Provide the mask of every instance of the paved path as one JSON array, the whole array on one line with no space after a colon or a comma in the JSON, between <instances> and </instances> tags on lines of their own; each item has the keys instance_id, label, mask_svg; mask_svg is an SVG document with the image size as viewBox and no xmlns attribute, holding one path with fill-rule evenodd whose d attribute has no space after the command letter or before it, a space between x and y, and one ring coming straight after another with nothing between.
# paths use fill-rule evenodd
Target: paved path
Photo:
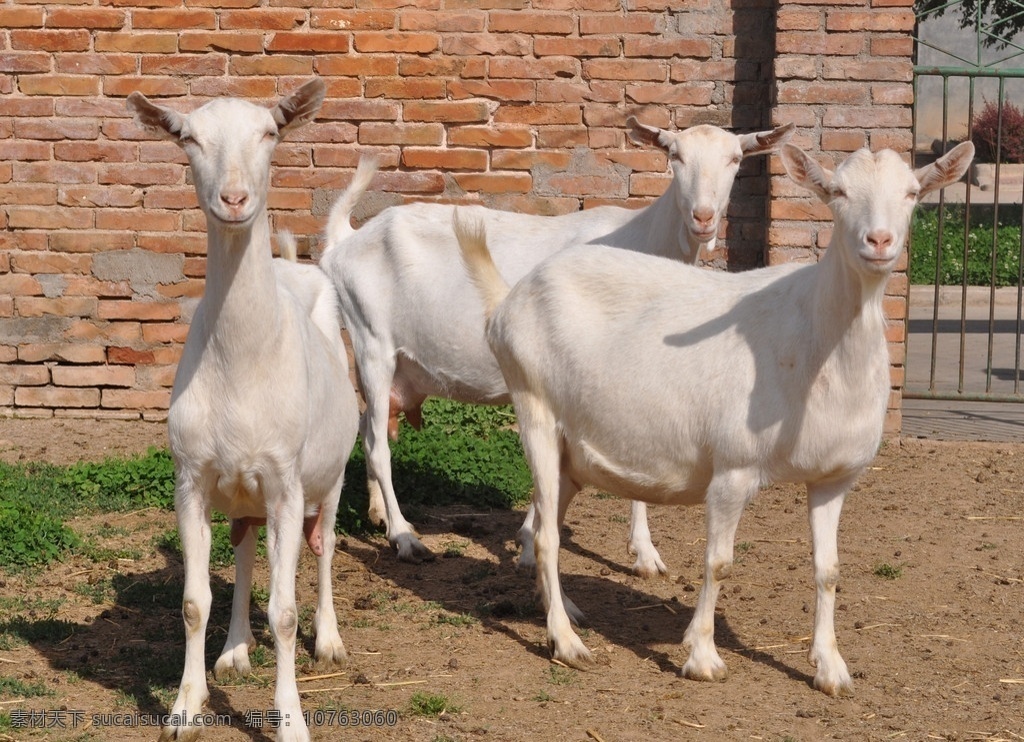
<instances>
[{"instance_id":1,"label":"paved path","mask_svg":"<svg viewBox=\"0 0 1024 742\"><path fill-rule=\"evenodd\" d=\"M986 287L971 287L968 292L963 355L962 387L965 393L983 393L987 390L1001 394L1013 394L1015 382L1017 323L1017 288L998 289L995 296L992 341L992 375L988 376L990 293ZM903 436L950 440L1024 441L1024 378L1017 387L1022 403L946 401L905 399L903 409ZM947 287L940 292L935 384L936 389L956 391L961 383L961 287ZM907 368L907 388L928 388L931 368L934 287L915 287L911 291Z\"/></svg>"}]
</instances>

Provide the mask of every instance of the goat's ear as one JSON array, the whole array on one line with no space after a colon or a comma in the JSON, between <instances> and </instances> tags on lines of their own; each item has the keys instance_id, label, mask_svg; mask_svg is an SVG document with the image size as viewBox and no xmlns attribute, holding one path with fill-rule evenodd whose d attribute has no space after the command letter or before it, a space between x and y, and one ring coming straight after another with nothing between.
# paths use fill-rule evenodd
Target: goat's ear
<instances>
[{"instance_id":1,"label":"goat's ear","mask_svg":"<svg viewBox=\"0 0 1024 742\"><path fill-rule=\"evenodd\" d=\"M975 148L972 142L968 141L962 143L942 157L929 165L916 170L914 174L921 187L921 195L940 189L962 178L974 158Z\"/></svg>"},{"instance_id":2,"label":"goat's ear","mask_svg":"<svg viewBox=\"0 0 1024 742\"><path fill-rule=\"evenodd\" d=\"M833 177L833 172L823 167L799 148L789 143L783 145L779 153L780 158L789 177L799 185L815 193L821 200L826 201L831 197L830 187Z\"/></svg>"},{"instance_id":3,"label":"goat's ear","mask_svg":"<svg viewBox=\"0 0 1024 742\"><path fill-rule=\"evenodd\" d=\"M792 137L796 126L792 123L787 123L772 130L742 135L739 137L744 157L768 153L774 151Z\"/></svg>"},{"instance_id":4,"label":"goat's ear","mask_svg":"<svg viewBox=\"0 0 1024 742\"><path fill-rule=\"evenodd\" d=\"M280 101L272 111L273 118L279 127L279 134L283 136L286 132L304 125L314 118L324 101L326 90L325 84L321 79L317 78L306 83L293 93Z\"/></svg>"},{"instance_id":5,"label":"goat's ear","mask_svg":"<svg viewBox=\"0 0 1024 742\"><path fill-rule=\"evenodd\" d=\"M639 122L634 116L629 116L626 122L627 126L627 133L629 137L634 143L655 146L666 151L670 149L672 140L668 132L656 127L646 125Z\"/></svg>"},{"instance_id":6,"label":"goat's ear","mask_svg":"<svg viewBox=\"0 0 1024 742\"><path fill-rule=\"evenodd\" d=\"M184 116L173 110L153 103L141 93L136 91L129 94L126 103L129 110L133 112L135 118L141 125L171 138L178 139L182 130L184 122Z\"/></svg>"}]
</instances>

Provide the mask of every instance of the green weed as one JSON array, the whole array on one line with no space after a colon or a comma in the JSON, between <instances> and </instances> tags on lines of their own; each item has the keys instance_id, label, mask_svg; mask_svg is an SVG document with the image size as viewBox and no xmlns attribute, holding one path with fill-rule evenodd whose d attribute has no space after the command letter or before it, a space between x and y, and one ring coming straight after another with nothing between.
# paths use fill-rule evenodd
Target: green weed
<instances>
[{"instance_id":1,"label":"green weed","mask_svg":"<svg viewBox=\"0 0 1024 742\"><path fill-rule=\"evenodd\" d=\"M995 286L1017 286L1019 274L1021 235L1021 207L1008 207L1000 207L998 224L994 235L992 220L984 216L991 211L980 207L972 207L972 222L967 226L965 209L953 207L944 212L941 248L941 262L936 280L936 266L939 242L939 214L936 208L923 207L916 209L912 222L909 273L911 284L938 285L962 285L966 279L967 285L989 285L994 278ZM993 269L993 244L995 244L995 265ZM967 251L965 260L965 230Z\"/></svg>"},{"instance_id":2,"label":"green weed","mask_svg":"<svg viewBox=\"0 0 1024 742\"><path fill-rule=\"evenodd\" d=\"M18 679L5 676L0 676L0 695L4 695L16 697L27 698L54 695L54 691L48 688L43 682L27 683Z\"/></svg>"},{"instance_id":3,"label":"green weed","mask_svg":"<svg viewBox=\"0 0 1024 742\"><path fill-rule=\"evenodd\" d=\"M873 572L874 575L887 580L895 580L901 577L902 573L902 568L888 563L883 563L876 566Z\"/></svg>"},{"instance_id":4,"label":"green weed","mask_svg":"<svg viewBox=\"0 0 1024 742\"><path fill-rule=\"evenodd\" d=\"M453 703L448 697L442 694L435 694L424 692L415 692L411 697L409 703L410 712L414 715L433 718L445 713L457 713L462 709Z\"/></svg>"}]
</instances>

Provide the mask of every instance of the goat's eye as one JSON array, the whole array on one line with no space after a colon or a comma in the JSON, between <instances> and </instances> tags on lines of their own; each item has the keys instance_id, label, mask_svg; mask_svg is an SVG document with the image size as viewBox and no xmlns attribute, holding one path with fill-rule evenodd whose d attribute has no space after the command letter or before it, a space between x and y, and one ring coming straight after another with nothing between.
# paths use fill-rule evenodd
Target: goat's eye
<instances>
[{"instance_id":1,"label":"goat's eye","mask_svg":"<svg viewBox=\"0 0 1024 742\"><path fill-rule=\"evenodd\" d=\"M731 163L733 165L739 165L742 159L742 155L736 155L732 158Z\"/></svg>"},{"instance_id":2,"label":"goat's eye","mask_svg":"<svg viewBox=\"0 0 1024 742\"><path fill-rule=\"evenodd\" d=\"M846 193L845 189L839 186L833 186L831 189L831 199L845 198L847 194Z\"/></svg>"},{"instance_id":3,"label":"goat's eye","mask_svg":"<svg viewBox=\"0 0 1024 742\"><path fill-rule=\"evenodd\" d=\"M907 191L907 198L916 201L920 195L920 191L916 189L912 189Z\"/></svg>"},{"instance_id":4,"label":"goat's eye","mask_svg":"<svg viewBox=\"0 0 1024 742\"><path fill-rule=\"evenodd\" d=\"M188 135L183 135L179 137L179 142L182 147L198 146L198 142L192 137Z\"/></svg>"},{"instance_id":5,"label":"goat's eye","mask_svg":"<svg viewBox=\"0 0 1024 742\"><path fill-rule=\"evenodd\" d=\"M279 137L277 131L269 131L264 134L263 141L273 142L277 142Z\"/></svg>"}]
</instances>

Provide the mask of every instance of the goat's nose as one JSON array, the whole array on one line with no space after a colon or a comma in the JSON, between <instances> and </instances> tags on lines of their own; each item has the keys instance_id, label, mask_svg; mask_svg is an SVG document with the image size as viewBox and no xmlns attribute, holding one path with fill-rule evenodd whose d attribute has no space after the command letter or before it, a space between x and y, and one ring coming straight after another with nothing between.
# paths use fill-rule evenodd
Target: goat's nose
<instances>
[{"instance_id":1,"label":"goat's nose","mask_svg":"<svg viewBox=\"0 0 1024 742\"><path fill-rule=\"evenodd\" d=\"M889 230L883 229L876 229L871 231L865 236L868 243L875 251L880 253L889 249L893 242L894 238L893 234Z\"/></svg>"},{"instance_id":2,"label":"goat's nose","mask_svg":"<svg viewBox=\"0 0 1024 742\"><path fill-rule=\"evenodd\" d=\"M227 206L235 208L242 206L247 202L249 195L245 190L223 190L220 194L220 199Z\"/></svg>"},{"instance_id":3,"label":"goat's nose","mask_svg":"<svg viewBox=\"0 0 1024 742\"><path fill-rule=\"evenodd\" d=\"M698 224L705 225L710 225L714 217L714 210L709 207L697 207L693 209L692 214L694 219Z\"/></svg>"}]
</instances>

